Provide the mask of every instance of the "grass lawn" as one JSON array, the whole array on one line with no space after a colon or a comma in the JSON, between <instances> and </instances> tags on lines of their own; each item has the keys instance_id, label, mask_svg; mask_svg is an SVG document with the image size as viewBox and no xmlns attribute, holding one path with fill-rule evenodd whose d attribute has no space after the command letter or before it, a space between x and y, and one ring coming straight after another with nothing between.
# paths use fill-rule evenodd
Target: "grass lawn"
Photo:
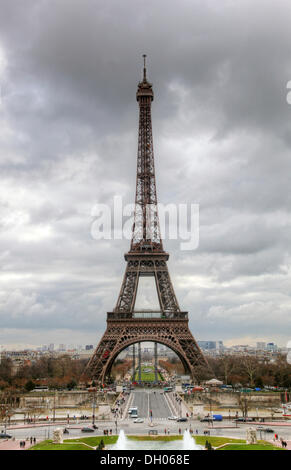
<instances>
[{"instance_id":1,"label":"grass lawn","mask_svg":"<svg viewBox=\"0 0 291 470\"><path fill-rule=\"evenodd\" d=\"M152 435L132 436L128 435L127 438L130 439L140 441L151 441L149 440L156 441L167 441L182 440L184 436L180 435L165 435L167 436L162 435L158 435L156 436Z\"/></svg>"},{"instance_id":2,"label":"grass lawn","mask_svg":"<svg viewBox=\"0 0 291 470\"><path fill-rule=\"evenodd\" d=\"M112 436L99 436L89 437L74 439L67 439L63 442L69 443L70 442L79 442L84 443L90 446L95 447L99 444L102 439L106 446L106 444L111 444L109 445L116 443L116 442L118 438L117 434Z\"/></svg>"},{"instance_id":3,"label":"grass lawn","mask_svg":"<svg viewBox=\"0 0 291 470\"><path fill-rule=\"evenodd\" d=\"M254 445L248 445L245 440L225 437L207 436L197 436L193 435L197 444L204 446L206 441L210 442L213 447L218 447L224 444L231 443L217 450L280 450L282 449L272 445L272 444L265 441L258 441L258 443Z\"/></svg>"},{"instance_id":4,"label":"grass lawn","mask_svg":"<svg viewBox=\"0 0 291 470\"><path fill-rule=\"evenodd\" d=\"M196 444L205 446L206 441L210 442L213 447L218 447L226 443L245 443L246 441L242 439L237 439L225 437L209 436L197 436L193 435L194 438L196 442Z\"/></svg>"},{"instance_id":5,"label":"grass lawn","mask_svg":"<svg viewBox=\"0 0 291 470\"><path fill-rule=\"evenodd\" d=\"M96 436L94 437L87 437L75 439L70 439L64 440L63 444L53 444L52 440L47 440L33 446L28 450L93 450L92 447L96 447L102 439L105 445L114 444L117 440L118 436Z\"/></svg>"},{"instance_id":6,"label":"grass lawn","mask_svg":"<svg viewBox=\"0 0 291 470\"><path fill-rule=\"evenodd\" d=\"M273 444L267 443L265 444L256 444L252 445L242 444L243 445L237 444L231 444L217 450L282 450L284 449L271 445Z\"/></svg>"},{"instance_id":7,"label":"grass lawn","mask_svg":"<svg viewBox=\"0 0 291 470\"><path fill-rule=\"evenodd\" d=\"M154 367L152 366L142 366L141 369L141 380L147 382L154 382L155 380ZM139 376L138 371L136 371L134 380L137 381L139 380ZM160 374L158 372L158 380L162 380L162 378ZM144 372L144 370L149 370L150 368L151 372Z\"/></svg>"},{"instance_id":8,"label":"grass lawn","mask_svg":"<svg viewBox=\"0 0 291 470\"><path fill-rule=\"evenodd\" d=\"M55 444L52 443L52 440L45 440L38 444L37 444L29 449L27 450L91 450L89 447L80 443L78 443L70 442L72 443Z\"/></svg>"}]
</instances>

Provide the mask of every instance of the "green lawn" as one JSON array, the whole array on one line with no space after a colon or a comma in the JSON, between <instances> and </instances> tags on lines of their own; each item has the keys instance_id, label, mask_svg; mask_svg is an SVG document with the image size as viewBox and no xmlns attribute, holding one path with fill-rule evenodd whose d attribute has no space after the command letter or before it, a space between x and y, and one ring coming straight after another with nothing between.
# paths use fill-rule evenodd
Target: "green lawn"
<instances>
[{"instance_id":1,"label":"green lawn","mask_svg":"<svg viewBox=\"0 0 291 470\"><path fill-rule=\"evenodd\" d=\"M105 445L114 444L117 440L118 436L96 436L94 437L89 437L74 439L70 439L64 440L64 444L53 444L52 440L47 440L33 446L28 450L93 450L92 448L97 446L102 439Z\"/></svg>"},{"instance_id":2,"label":"green lawn","mask_svg":"<svg viewBox=\"0 0 291 470\"><path fill-rule=\"evenodd\" d=\"M184 436L180 435L158 435L156 436L152 435L132 436L128 435L127 438L130 439L140 441L151 441L149 440L156 441L167 441L182 440Z\"/></svg>"},{"instance_id":3,"label":"green lawn","mask_svg":"<svg viewBox=\"0 0 291 470\"><path fill-rule=\"evenodd\" d=\"M141 380L145 382L153 382L155 381L154 366L142 366L141 369ZM139 374L136 370L134 380L137 381L139 380ZM163 379L159 373L158 374L158 380L163 380ZM147 373L143 371L149 369L151 370L152 371Z\"/></svg>"},{"instance_id":4,"label":"green lawn","mask_svg":"<svg viewBox=\"0 0 291 470\"><path fill-rule=\"evenodd\" d=\"M244 444L246 445L235 444L231 444L217 450L284 450L280 448L268 443L269 444L260 444L250 445Z\"/></svg>"},{"instance_id":5,"label":"green lawn","mask_svg":"<svg viewBox=\"0 0 291 470\"><path fill-rule=\"evenodd\" d=\"M90 446L95 447L99 444L102 439L106 446L106 444L115 444L118 438L117 434L112 436L96 436L74 439L67 439L63 442L69 443L70 442L79 442L84 443Z\"/></svg>"},{"instance_id":6,"label":"green lawn","mask_svg":"<svg viewBox=\"0 0 291 470\"><path fill-rule=\"evenodd\" d=\"M52 443L52 440L45 440L38 444L37 444L29 449L30 450L82 450L92 450L87 446L80 443L76 443L72 442L71 443L55 444Z\"/></svg>"},{"instance_id":7,"label":"green lawn","mask_svg":"<svg viewBox=\"0 0 291 470\"><path fill-rule=\"evenodd\" d=\"M193 435L197 444L205 446L206 441L210 442L213 447L217 447L230 443L230 444L225 446L217 450L281 450L281 449L265 441L260 441L255 445L248 445L245 440L225 437L209 436L197 436Z\"/></svg>"},{"instance_id":8,"label":"green lawn","mask_svg":"<svg viewBox=\"0 0 291 470\"><path fill-rule=\"evenodd\" d=\"M237 444L238 443L245 443L246 441L242 439L237 439L225 437L211 436L197 436L193 435L193 436L195 440L198 445L205 445L206 441L210 442L213 447L218 447L224 444L229 443L233 443Z\"/></svg>"}]
</instances>

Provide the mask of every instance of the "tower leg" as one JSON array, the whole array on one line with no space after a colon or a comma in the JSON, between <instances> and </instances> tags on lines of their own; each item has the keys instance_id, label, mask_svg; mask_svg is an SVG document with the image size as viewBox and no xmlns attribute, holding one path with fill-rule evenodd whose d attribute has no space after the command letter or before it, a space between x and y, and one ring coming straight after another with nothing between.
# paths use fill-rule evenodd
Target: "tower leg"
<instances>
[{"instance_id":1,"label":"tower leg","mask_svg":"<svg viewBox=\"0 0 291 470\"><path fill-rule=\"evenodd\" d=\"M141 343L138 343L138 378L140 384L141 382Z\"/></svg>"},{"instance_id":2,"label":"tower leg","mask_svg":"<svg viewBox=\"0 0 291 470\"><path fill-rule=\"evenodd\" d=\"M157 372L158 365L158 361L157 346L157 342L155 342L154 345L154 370L155 378L155 382L158 382L158 370Z\"/></svg>"}]
</instances>

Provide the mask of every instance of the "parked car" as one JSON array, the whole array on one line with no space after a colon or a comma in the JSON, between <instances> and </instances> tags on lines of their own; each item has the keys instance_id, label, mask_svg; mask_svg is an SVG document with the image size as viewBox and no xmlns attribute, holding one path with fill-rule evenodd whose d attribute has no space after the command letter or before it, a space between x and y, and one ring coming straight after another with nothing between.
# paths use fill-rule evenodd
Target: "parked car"
<instances>
[{"instance_id":1,"label":"parked car","mask_svg":"<svg viewBox=\"0 0 291 470\"><path fill-rule=\"evenodd\" d=\"M176 416L170 416L169 415L168 420L178 420L178 417Z\"/></svg>"},{"instance_id":2,"label":"parked car","mask_svg":"<svg viewBox=\"0 0 291 470\"><path fill-rule=\"evenodd\" d=\"M187 422L188 421L186 417L180 417L182 418L178 418L177 421L178 422Z\"/></svg>"},{"instance_id":3,"label":"parked car","mask_svg":"<svg viewBox=\"0 0 291 470\"><path fill-rule=\"evenodd\" d=\"M12 436L8 434L7 433L2 431L0 434L0 438L3 439L8 439L12 438Z\"/></svg>"},{"instance_id":4,"label":"parked car","mask_svg":"<svg viewBox=\"0 0 291 470\"><path fill-rule=\"evenodd\" d=\"M270 428L267 428L263 426L259 426L255 429L258 431L261 431L269 433L274 433L274 430Z\"/></svg>"},{"instance_id":5,"label":"parked car","mask_svg":"<svg viewBox=\"0 0 291 470\"><path fill-rule=\"evenodd\" d=\"M133 423L143 423L144 421L144 419L142 418L137 418L135 419L134 419Z\"/></svg>"},{"instance_id":6,"label":"parked car","mask_svg":"<svg viewBox=\"0 0 291 470\"><path fill-rule=\"evenodd\" d=\"M236 422L252 422L256 420L253 418L247 418L239 417L241 418L237 418L233 421Z\"/></svg>"},{"instance_id":7,"label":"parked car","mask_svg":"<svg viewBox=\"0 0 291 470\"><path fill-rule=\"evenodd\" d=\"M89 427L84 427L80 430L83 432L88 432L86 433L93 432L94 432L94 429Z\"/></svg>"},{"instance_id":8,"label":"parked car","mask_svg":"<svg viewBox=\"0 0 291 470\"><path fill-rule=\"evenodd\" d=\"M223 416L219 414L214 414L213 417L213 421L221 421L223 420Z\"/></svg>"},{"instance_id":9,"label":"parked car","mask_svg":"<svg viewBox=\"0 0 291 470\"><path fill-rule=\"evenodd\" d=\"M205 417L201 419L200 418L200 422L211 422L214 420L210 417Z\"/></svg>"}]
</instances>

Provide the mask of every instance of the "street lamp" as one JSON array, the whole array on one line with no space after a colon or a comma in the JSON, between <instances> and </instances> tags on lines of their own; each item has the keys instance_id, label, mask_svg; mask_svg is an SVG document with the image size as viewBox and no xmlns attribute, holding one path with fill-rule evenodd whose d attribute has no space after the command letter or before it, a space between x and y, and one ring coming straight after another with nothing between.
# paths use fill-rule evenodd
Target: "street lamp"
<instances>
[{"instance_id":1,"label":"street lamp","mask_svg":"<svg viewBox=\"0 0 291 470\"><path fill-rule=\"evenodd\" d=\"M55 422L56 412L56 390L54 390L54 394L53 405L53 422Z\"/></svg>"},{"instance_id":2,"label":"street lamp","mask_svg":"<svg viewBox=\"0 0 291 470\"><path fill-rule=\"evenodd\" d=\"M213 428L213 420L212 407L211 396L211 392L209 392L209 396L210 412L210 417L212 426Z\"/></svg>"},{"instance_id":3,"label":"street lamp","mask_svg":"<svg viewBox=\"0 0 291 470\"><path fill-rule=\"evenodd\" d=\"M92 417L92 424L94 427L95 423L95 416L96 400L96 395L94 391L92 406L93 410Z\"/></svg>"}]
</instances>

